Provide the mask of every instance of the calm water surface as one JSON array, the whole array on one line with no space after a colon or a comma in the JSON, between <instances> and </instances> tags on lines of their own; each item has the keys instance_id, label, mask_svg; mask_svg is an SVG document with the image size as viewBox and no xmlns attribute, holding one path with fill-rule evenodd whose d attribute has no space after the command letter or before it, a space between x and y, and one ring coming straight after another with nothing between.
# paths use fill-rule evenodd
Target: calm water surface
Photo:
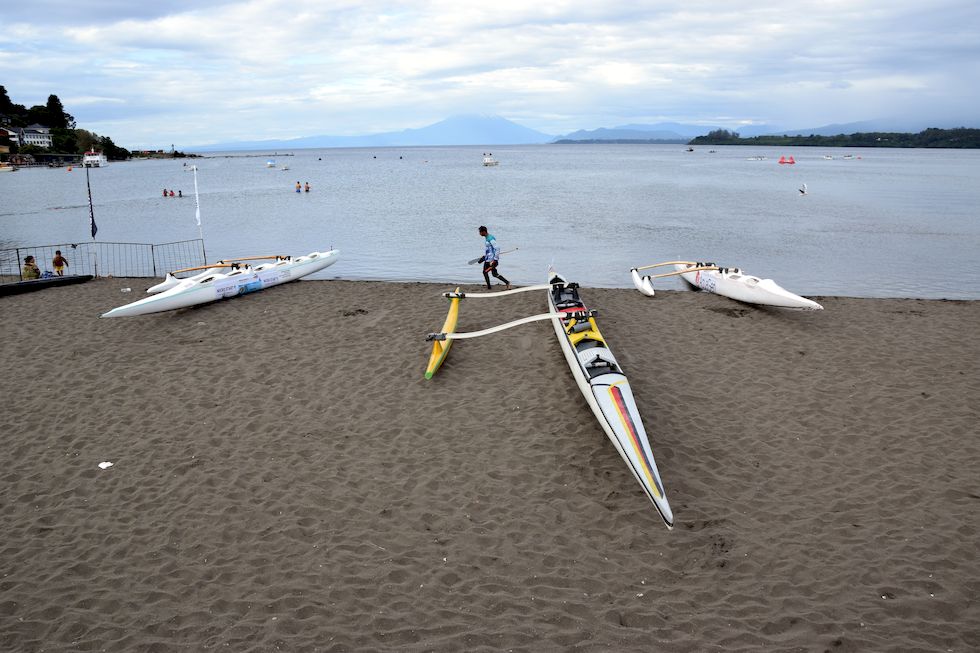
<instances>
[{"instance_id":1,"label":"calm water surface","mask_svg":"<svg viewBox=\"0 0 980 653\"><path fill-rule=\"evenodd\" d=\"M549 263L585 286L630 287L629 267L673 259L710 260L774 280L800 294L877 297L980 298L980 269L973 263L980 246L980 151L715 147L686 152L684 146L608 145L490 147L500 166L482 167L483 147L294 150L292 156L216 156L188 161L197 165L203 229L209 259L260 254L301 254L334 246L342 249L342 261L320 274L324 278L474 282L482 280L479 268L465 263L483 252L477 226L487 224L503 249L520 248L502 257L500 271L514 283L541 283ZM99 241L157 243L196 238L193 177L180 160L118 162L90 172ZM80 242L88 239L88 210L84 170L43 169L0 174L0 240L7 246ZM183 190L184 199L162 197L163 187ZM294 193L295 182L311 183L312 193ZM681 289L681 281L667 278L659 287ZM782 155L795 157L796 165L778 165ZM266 159L275 157L277 168L266 168Z\"/></svg>"}]
</instances>

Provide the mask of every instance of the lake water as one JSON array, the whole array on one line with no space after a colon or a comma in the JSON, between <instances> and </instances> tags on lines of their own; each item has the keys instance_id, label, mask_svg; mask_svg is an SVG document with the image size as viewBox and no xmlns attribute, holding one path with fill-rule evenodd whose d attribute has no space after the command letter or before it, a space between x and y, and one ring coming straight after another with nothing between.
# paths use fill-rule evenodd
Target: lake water
<instances>
[{"instance_id":1,"label":"lake water","mask_svg":"<svg viewBox=\"0 0 980 653\"><path fill-rule=\"evenodd\" d=\"M197 238L191 164L197 164L203 231L209 259L262 254L301 254L336 246L343 255L321 278L482 282L480 269L465 262L483 254L477 226L487 224L502 249L520 248L501 258L500 271L515 284L541 283L550 262L567 277L587 286L630 287L630 267L676 259L713 261L774 280L798 294L875 297L980 298L980 270L974 261L980 248L980 151L743 147L687 148L679 145L545 145L490 147L500 166L483 167L481 147L294 150L291 156L213 156L192 160L125 161L90 171L99 241L160 243ZM0 174L0 240L7 246L81 242L90 239L85 171L40 168ZM162 197L163 188L183 190L184 199ZM665 279L657 287L683 289L681 280ZM294 193L295 182L311 183L311 193ZM778 165L779 157L793 155L796 165ZM266 168L267 158L275 158L277 168Z\"/></svg>"}]
</instances>

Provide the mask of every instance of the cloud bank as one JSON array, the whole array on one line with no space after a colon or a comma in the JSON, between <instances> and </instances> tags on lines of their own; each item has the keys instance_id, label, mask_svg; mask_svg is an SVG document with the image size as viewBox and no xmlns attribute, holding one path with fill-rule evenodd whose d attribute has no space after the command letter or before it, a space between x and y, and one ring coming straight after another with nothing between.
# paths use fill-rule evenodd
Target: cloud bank
<instances>
[{"instance_id":1,"label":"cloud bank","mask_svg":"<svg viewBox=\"0 0 980 653\"><path fill-rule=\"evenodd\" d=\"M123 1L16 0L0 14L0 80L13 101L30 106L56 93L81 127L105 134L126 147L292 138L324 133L350 135L419 127L459 113L496 114L549 134L630 123L677 121L729 126L764 123L796 128L893 116L980 125L980 4L957 0L930 3L876 0L732 3L718 1L585 3L500 1L481 5L436 0L417 2L267 0L136 3Z\"/></svg>"}]
</instances>

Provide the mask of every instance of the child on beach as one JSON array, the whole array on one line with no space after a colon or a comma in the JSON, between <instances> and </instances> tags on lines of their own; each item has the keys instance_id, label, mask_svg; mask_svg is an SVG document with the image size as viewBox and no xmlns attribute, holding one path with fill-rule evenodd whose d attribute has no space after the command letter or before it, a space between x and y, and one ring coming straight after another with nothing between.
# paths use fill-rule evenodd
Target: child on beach
<instances>
[{"instance_id":1,"label":"child on beach","mask_svg":"<svg viewBox=\"0 0 980 653\"><path fill-rule=\"evenodd\" d=\"M40 278L41 275L40 270L35 261L34 257L29 255L25 257L22 275L25 280L31 280Z\"/></svg>"},{"instance_id":2,"label":"child on beach","mask_svg":"<svg viewBox=\"0 0 980 653\"><path fill-rule=\"evenodd\" d=\"M64 268L69 265L68 261L62 254L60 250L56 250L54 258L52 260L52 266L54 267L55 273L59 276L64 276Z\"/></svg>"}]
</instances>

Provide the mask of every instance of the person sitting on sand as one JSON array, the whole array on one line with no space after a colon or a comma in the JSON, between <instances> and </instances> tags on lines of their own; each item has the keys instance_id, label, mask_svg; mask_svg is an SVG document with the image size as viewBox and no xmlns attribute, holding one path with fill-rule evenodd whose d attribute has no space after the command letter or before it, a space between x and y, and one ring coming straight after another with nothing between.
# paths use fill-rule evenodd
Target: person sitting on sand
<instances>
[{"instance_id":1,"label":"person sitting on sand","mask_svg":"<svg viewBox=\"0 0 980 653\"><path fill-rule=\"evenodd\" d=\"M52 260L52 265L56 274L59 276L63 276L65 267L69 266L68 260L63 256L60 250L56 250L54 258Z\"/></svg>"},{"instance_id":2,"label":"person sitting on sand","mask_svg":"<svg viewBox=\"0 0 980 653\"><path fill-rule=\"evenodd\" d=\"M27 280L39 279L41 275L40 270L35 261L34 257L29 255L25 257L22 273L23 278Z\"/></svg>"}]
</instances>

